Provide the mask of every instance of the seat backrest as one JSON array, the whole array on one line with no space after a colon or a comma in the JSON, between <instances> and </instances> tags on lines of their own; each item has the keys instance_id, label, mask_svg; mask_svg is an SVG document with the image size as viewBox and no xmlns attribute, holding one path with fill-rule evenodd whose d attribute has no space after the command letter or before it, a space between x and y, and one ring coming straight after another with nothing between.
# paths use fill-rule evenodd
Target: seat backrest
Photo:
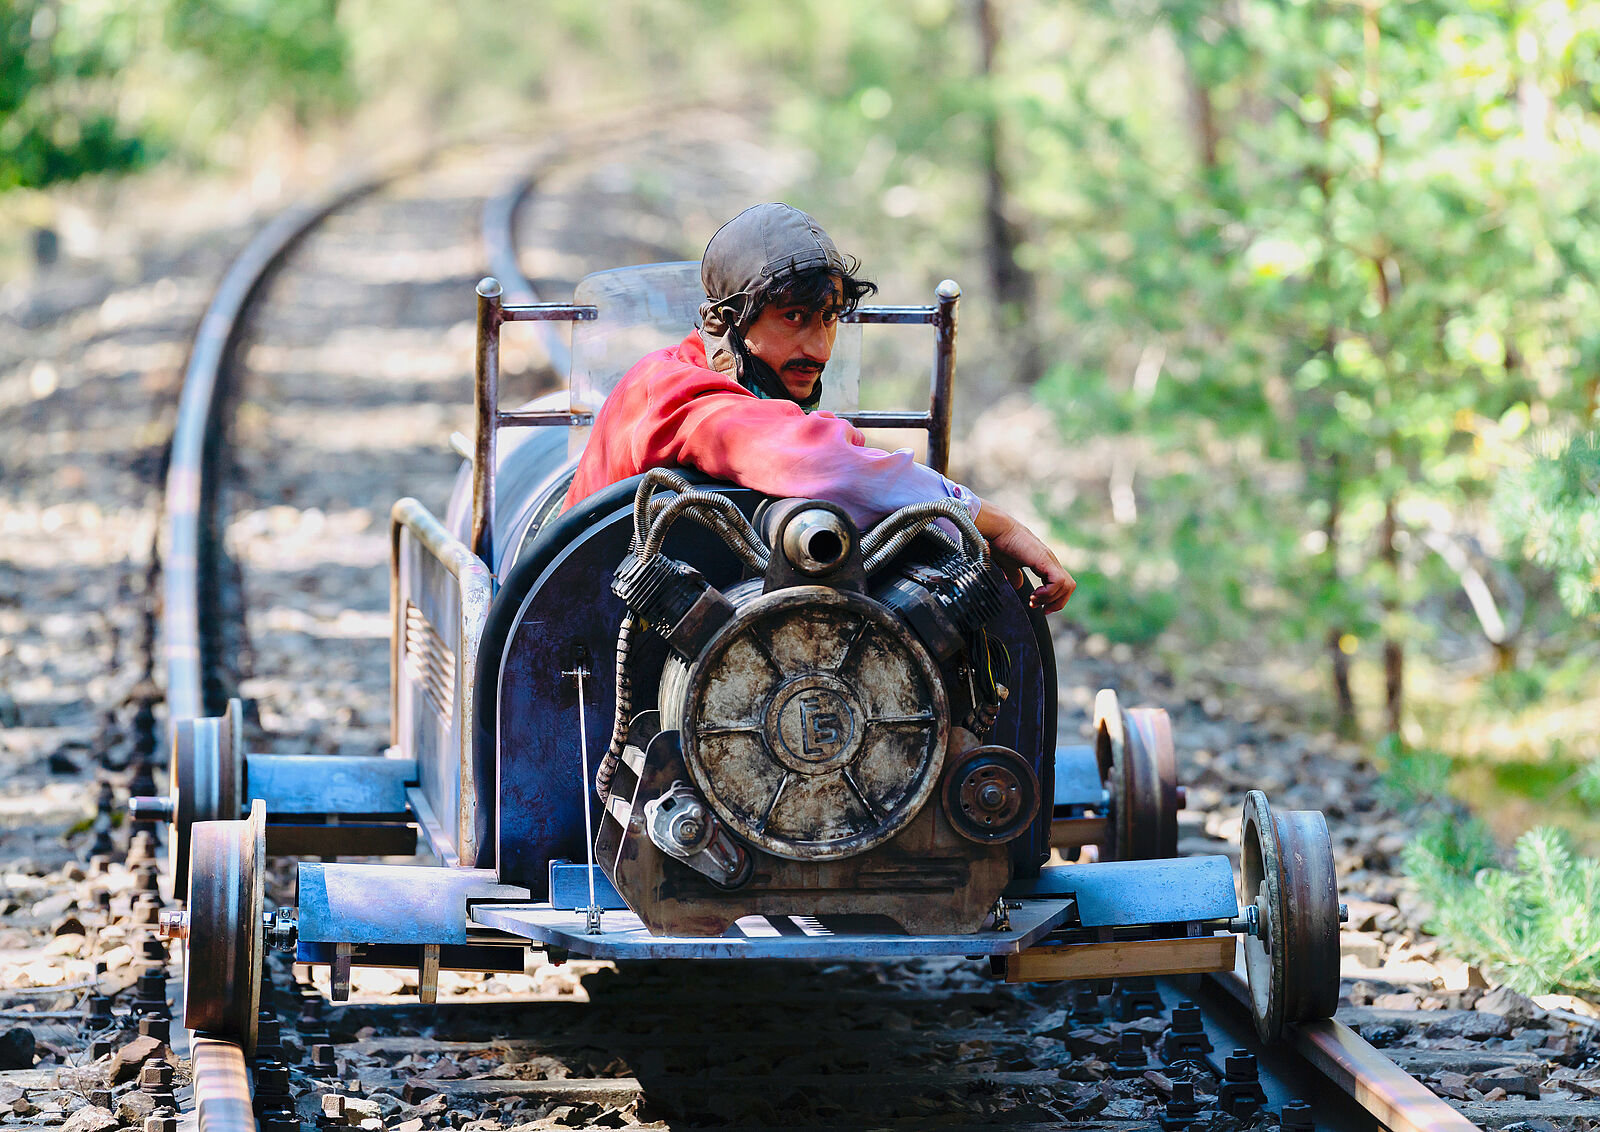
<instances>
[{"instance_id":1,"label":"seat backrest","mask_svg":"<svg viewBox=\"0 0 1600 1132\"><path fill-rule=\"evenodd\" d=\"M630 266L593 273L581 280L575 289L574 304L597 308L597 318L573 323L570 402L573 412L595 413L629 368L650 352L677 344L698 322L700 305L705 301L698 260ZM859 404L861 329L859 323L841 323L824 381L822 408L841 413L855 412ZM574 455L587 440L586 428L573 428L569 450Z\"/></svg>"}]
</instances>

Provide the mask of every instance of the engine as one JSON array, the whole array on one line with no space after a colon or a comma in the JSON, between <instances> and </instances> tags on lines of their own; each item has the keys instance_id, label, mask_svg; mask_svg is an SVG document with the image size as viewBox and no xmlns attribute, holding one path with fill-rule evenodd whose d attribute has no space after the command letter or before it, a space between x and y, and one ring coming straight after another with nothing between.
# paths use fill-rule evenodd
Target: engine
<instances>
[{"instance_id":1,"label":"engine","mask_svg":"<svg viewBox=\"0 0 1600 1132\"><path fill-rule=\"evenodd\" d=\"M1006 588L967 512L952 501L906 508L862 537L842 509L821 501L785 500L766 505L752 524L725 498L658 471L639 488L631 550L616 569L612 589L628 608L618 636L618 689L614 735L595 782L607 815L597 838L598 861L631 907L656 934L717 935L746 914L858 916L913 933L976 931L1012 875L1008 843L1030 830L1040 809L1040 784L1031 763L1014 749L983 741L1007 695L1008 652L987 628L1001 611ZM668 529L686 518L713 530L744 565L745 578L719 589L693 565L662 553ZM632 655L646 635L666 644L653 704L635 688Z\"/></svg>"}]
</instances>

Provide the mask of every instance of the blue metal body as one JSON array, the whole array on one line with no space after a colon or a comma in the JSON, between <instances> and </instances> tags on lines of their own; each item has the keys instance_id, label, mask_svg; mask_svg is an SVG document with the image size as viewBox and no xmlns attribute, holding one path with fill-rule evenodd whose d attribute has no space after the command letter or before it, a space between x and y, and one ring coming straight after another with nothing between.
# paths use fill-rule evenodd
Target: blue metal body
<instances>
[{"instance_id":1,"label":"blue metal body","mask_svg":"<svg viewBox=\"0 0 1600 1132\"><path fill-rule=\"evenodd\" d=\"M1233 919L1238 913L1231 862L1224 855L1165 859L1120 861L1046 868L1036 877L1014 881L1006 890L1007 898L1072 897L1076 902L1079 927L1110 927Z\"/></svg>"},{"instance_id":2,"label":"blue metal body","mask_svg":"<svg viewBox=\"0 0 1600 1132\"><path fill-rule=\"evenodd\" d=\"M480 821L493 820L498 871L504 881L547 896L550 860L585 858L583 798L593 796L581 779L577 681L563 675L581 661L590 672L585 709L591 773L603 754L611 732L616 634L626 608L610 591L610 578L630 546L635 481L629 480L595 495L547 526L504 581L490 614L478 657L477 748L482 753L476 781L499 784L491 806L480 797ZM1053 796L1056 683L1053 655L1042 620L1011 591L990 629L1011 652L1010 695L986 741L1012 747L1031 760L1047 796ZM673 527L663 551L694 564L714 586L726 587L742 578L741 564L716 536L688 520ZM1016 875L1033 875L1048 856L1050 811L1043 809L1031 830L1010 845ZM636 708L652 705L665 646L642 633L634 657ZM715 486L750 515L764 498L746 489Z\"/></svg>"},{"instance_id":3,"label":"blue metal body","mask_svg":"<svg viewBox=\"0 0 1600 1132\"><path fill-rule=\"evenodd\" d=\"M1054 759L1054 782L1053 801L1059 817L1088 807L1099 808L1105 804L1105 790L1100 775L1099 763L1093 747L1086 745L1061 745L1056 748Z\"/></svg>"},{"instance_id":4,"label":"blue metal body","mask_svg":"<svg viewBox=\"0 0 1600 1132\"><path fill-rule=\"evenodd\" d=\"M245 800L262 798L272 816L327 814L374 816L395 816L407 814L407 786L418 781L418 768L415 760L374 756L248 754L245 758Z\"/></svg>"}]
</instances>

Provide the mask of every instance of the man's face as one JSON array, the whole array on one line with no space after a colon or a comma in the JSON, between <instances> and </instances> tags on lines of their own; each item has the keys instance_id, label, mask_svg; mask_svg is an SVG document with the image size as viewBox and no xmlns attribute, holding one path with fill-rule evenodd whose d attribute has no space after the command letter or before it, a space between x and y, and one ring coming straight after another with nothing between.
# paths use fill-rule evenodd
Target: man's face
<instances>
[{"instance_id":1,"label":"man's face","mask_svg":"<svg viewBox=\"0 0 1600 1132\"><path fill-rule=\"evenodd\" d=\"M763 307L744 335L747 348L776 372L790 395L801 401L808 398L831 355L837 332L839 306L842 302L842 285L836 278L833 282L834 298L822 311L812 311L803 306L785 305L781 299Z\"/></svg>"}]
</instances>

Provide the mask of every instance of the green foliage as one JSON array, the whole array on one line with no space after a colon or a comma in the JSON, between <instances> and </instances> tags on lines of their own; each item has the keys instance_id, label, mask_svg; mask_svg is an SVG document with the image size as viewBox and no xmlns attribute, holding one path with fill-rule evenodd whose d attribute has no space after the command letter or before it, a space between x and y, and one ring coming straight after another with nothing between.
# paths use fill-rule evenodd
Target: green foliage
<instances>
[{"instance_id":1,"label":"green foliage","mask_svg":"<svg viewBox=\"0 0 1600 1132\"><path fill-rule=\"evenodd\" d=\"M1566 834L1550 828L1533 829L1518 839L1509 869L1493 865L1492 849L1481 826L1439 819L1423 831L1405 850L1404 865L1436 909L1428 928L1440 936L1457 956L1490 971L1516 990L1531 994L1558 992L1592 995L1600 991L1600 861L1575 855Z\"/></svg>"},{"instance_id":2,"label":"green foliage","mask_svg":"<svg viewBox=\"0 0 1600 1132\"><path fill-rule=\"evenodd\" d=\"M1501 478L1494 495L1496 517L1505 539L1532 562L1555 574L1562 603L1573 616L1600 621L1600 433L1588 432L1565 438L1544 437L1534 458L1508 470Z\"/></svg>"},{"instance_id":3,"label":"green foliage","mask_svg":"<svg viewBox=\"0 0 1600 1132\"><path fill-rule=\"evenodd\" d=\"M94 174L126 172L173 150L198 150L223 131L238 131L263 114L281 108L303 125L316 115L348 106L354 90L347 81L345 36L337 20L336 0L140 0L125 4L64 3L59 0L0 0L0 190L40 188Z\"/></svg>"},{"instance_id":4,"label":"green foliage","mask_svg":"<svg viewBox=\"0 0 1600 1132\"><path fill-rule=\"evenodd\" d=\"M42 187L93 173L123 171L141 166L152 153L145 139L118 120L114 79L128 52L128 19L111 8L97 10L39 0L0 0L0 190Z\"/></svg>"},{"instance_id":5,"label":"green foliage","mask_svg":"<svg viewBox=\"0 0 1600 1132\"><path fill-rule=\"evenodd\" d=\"M1419 807L1444 805L1448 797L1448 787L1453 768L1452 760L1441 752L1410 749L1395 736L1389 735L1379 742L1377 753L1378 760L1383 769L1377 785L1379 795L1384 804L1400 810L1412 810Z\"/></svg>"}]
</instances>

